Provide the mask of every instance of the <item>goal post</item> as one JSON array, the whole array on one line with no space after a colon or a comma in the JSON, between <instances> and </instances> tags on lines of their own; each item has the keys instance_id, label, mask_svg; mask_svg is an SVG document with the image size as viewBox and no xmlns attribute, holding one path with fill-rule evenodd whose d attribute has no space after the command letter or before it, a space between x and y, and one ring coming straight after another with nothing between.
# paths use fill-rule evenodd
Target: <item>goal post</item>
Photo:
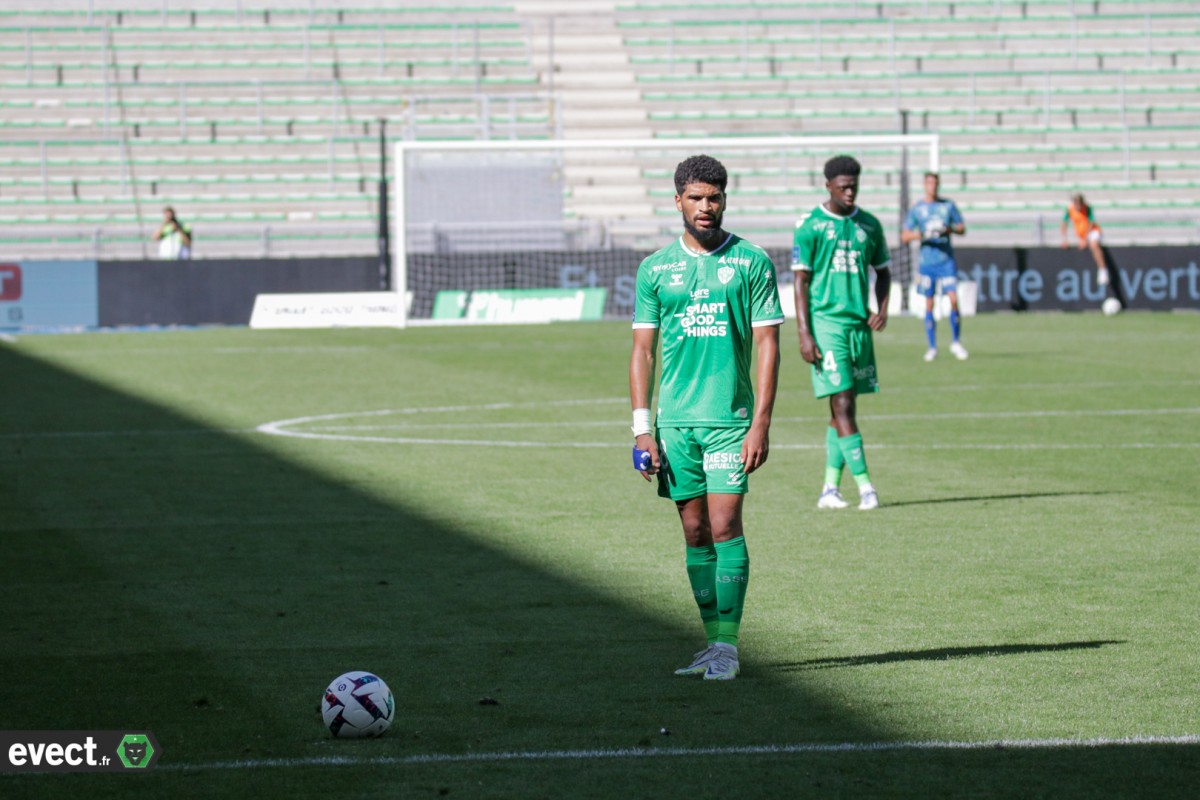
<instances>
[{"instance_id":1,"label":"goal post","mask_svg":"<svg viewBox=\"0 0 1200 800\"><path fill-rule=\"evenodd\" d=\"M783 275L790 264L791 235L796 223L825 198L823 164L832 155L850 154L864 164L858 203L884 221L892 248L900 250L898 216L907 206L909 151L921 169L939 170L938 134L895 134L891 135L572 140L399 141L394 144L391 214L392 290L398 293L405 325L552 321L558 319L629 317L632 312L632 279L641 260L679 235L682 226L674 204L673 172L679 161L701 152L719 158L730 172L724 227L765 248Z\"/></svg>"}]
</instances>

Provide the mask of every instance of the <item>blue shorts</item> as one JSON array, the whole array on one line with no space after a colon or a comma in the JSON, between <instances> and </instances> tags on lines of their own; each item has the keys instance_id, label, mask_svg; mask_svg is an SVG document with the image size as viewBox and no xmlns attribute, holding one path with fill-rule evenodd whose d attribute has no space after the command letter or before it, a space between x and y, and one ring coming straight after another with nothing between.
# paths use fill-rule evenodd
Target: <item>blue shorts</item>
<instances>
[{"instance_id":1,"label":"blue shorts","mask_svg":"<svg viewBox=\"0 0 1200 800\"><path fill-rule=\"evenodd\" d=\"M956 263L952 258L935 265L920 265L919 272L918 290L924 297L931 298L935 296L939 287L943 293L957 292L957 268Z\"/></svg>"}]
</instances>

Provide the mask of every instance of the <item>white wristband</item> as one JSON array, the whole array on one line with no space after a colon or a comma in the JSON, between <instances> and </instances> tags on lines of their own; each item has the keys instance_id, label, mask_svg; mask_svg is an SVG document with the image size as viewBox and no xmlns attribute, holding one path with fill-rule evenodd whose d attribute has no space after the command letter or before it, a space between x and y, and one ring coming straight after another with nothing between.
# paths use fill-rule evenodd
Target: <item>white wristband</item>
<instances>
[{"instance_id":1,"label":"white wristband","mask_svg":"<svg viewBox=\"0 0 1200 800\"><path fill-rule=\"evenodd\" d=\"M652 430L650 416L650 410L647 408L639 408L633 410L632 414L633 418L632 431L636 437L645 434L651 434Z\"/></svg>"}]
</instances>

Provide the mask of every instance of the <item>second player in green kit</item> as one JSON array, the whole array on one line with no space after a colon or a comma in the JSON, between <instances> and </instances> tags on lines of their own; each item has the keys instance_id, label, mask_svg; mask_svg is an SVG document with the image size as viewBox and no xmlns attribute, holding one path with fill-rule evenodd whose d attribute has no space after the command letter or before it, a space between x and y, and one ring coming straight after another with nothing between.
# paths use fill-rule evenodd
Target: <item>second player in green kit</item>
<instances>
[{"instance_id":1,"label":"second player in green kit","mask_svg":"<svg viewBox=\"0 0 1200 800\"><path fill-rule=\"evenodd\" d=\"M880 220L856 206L860 164L850 156L839 156L826 163L825 172L829 197L797 225L794 236L792 268L795 274L796 306L801 355L811 366L813 390L816 398L829 398L831 416L826 438L827 462L825 479L818 503L818 508L844 508L849 504L841 497L839 484L843 469L849 467L859 489L861 510L875 509L880 501L871 481L856 417L856 396L878 391L878 377L872 335L886 328L890 254ZM872 311L869 300L871 268L876 271L875 294L878 310Z\"/></svg>"}]
</instances>

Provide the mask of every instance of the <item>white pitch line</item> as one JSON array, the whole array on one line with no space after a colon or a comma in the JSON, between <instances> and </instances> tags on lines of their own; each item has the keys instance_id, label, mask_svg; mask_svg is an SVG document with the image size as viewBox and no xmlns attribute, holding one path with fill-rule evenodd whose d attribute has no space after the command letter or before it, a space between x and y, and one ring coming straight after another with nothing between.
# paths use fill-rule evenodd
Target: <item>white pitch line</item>
<instances>
[{"instance_id":1,"label":"white pitch line","mask_svg":"<svg viewBox=\"0 0 1200 800\"><path fill-rule=\"evenodd\" d=\"M596 399L517 403L509 402L487 404L388 409L315 415L265 423L252 429L227 429L75 431L0 433L0 440L25 439L113 438L148 436L240 435L258 433L304 439L388 444L459 445L482 447L593 449L617 447L617 441L563 441L555 442L495 439L451 439L428 436L408 437L362 434L368 432L442 429L529 429L531 422L432 422L426 419L414 424L400 423L390 425L320 424L358 418L480 412L559 406L609 405L629 402L624 398ZM1102 449L1192 449L1200 446L1194 442L1069 443L1065 444L961 443L889 444L875 440L872 449L948 450L1079 450ZM1038 410L981 412L955 412L938 415L936 419L1047 418L1086 416L1144 416L1200 413L1200 407L1158 409ZM572 421L538 422L535 427L611 428L615 431L623 430L625 423L618 421ZM865 421L907 421L933 419L925 413L864 416ZM771 447L778 450L805 450L826 448L824 443L785 443L777 440ZM776 423L802 423L825 422L826 416L776 418ZM296 430L293 426L309 426L308 430Z\"/></svg>"},{"instance_id":2,"label":"white pitch line","mask_svg":"<svg viewBox=\"0 0 1200 800\"><path fill-rule=\"evenodd\" d=\"M228 435L238 435L253 434L258 432L256 428L238 429L198 428L196 429L166 429L91 431L56 431L0 434L0 439L29 439L116 438L169 436Z\"/></svg>"},{"instance_id":3,"label":"white pitch line","mask_svg":"<svg viewBox=\"0 0 1200 800\"><path fill-rule=\"evenodd\" d=\"M158 767L158 771L202 771L256 769L270 767L282 768L401 765L529 761L632 759L675 757L752 756L890 752L901 751L965 751L1002 749L1031 750L1200 744L1200 733L1174 736L1140 736L1113 738L1070 739L1066 738L960 741L857 742L686 748L634 748L532 751L450 754L416 754L409 756L354 757L346 756L319 756L303 758L253 759L184 764L165 764Z\"/></svg>"},{"instance_id":4,"label":"white pitch line","mask_svg":"<svg viewBox=\"0 0 1200 800\"><path fill-rule=\"evenodd\" d=\"M1181 414L1200 414L1200 407L1185 408L1143 409L1123 409L963 412L940 413L936 415L918 414L862 415L864 421L894 421L966 419L1043 418L1094 416L1139 416ZM488 429L508 428L528 429L533 423L528 421L512 422L499 422L441 423L424 421L419 423L406 423L391 425L347 425L312 428L309 432L333 432L447 429L477 429L485 425ZM537 421L536 428L556 427L599 427L621 429L624 425L623 421L609 420L586 420L582 421ZM775 417L772 424L824 422L828 420L828 415L810 417ZM406 410L399 410L395 413L412 413Z\"/></svg>"},{"instance_id":5,"label":"white pitch line","mask_svg":"<svg viewBox=\"0 0 1200 800\"><path fill-rule=\"evenodd\" d=\"M259 433L303 439L386 444L447 445L524 448L591 449L616 447L617 442L571 441L554 442L496 439L451 439L428 436L413 437L363 434L367 432L469 428L528 428L532 423L513 422L491 423L432 422L423 418L419 424L365 425L346 424L347 420L371 417L404 416L562 406L598 405L626 402L622 397L596 400L549 401L545 403L516 403L389 409L316 415L264 423L256 428ZM1173 449L1200 447L1200 443L1182 442L1158 444L1142 442L1122 443L1015 444L1008 443L931 443L912 445L891 445L875 440L871 448L937 450L1065 450L1166 448ZM938 415L937 419L954 418L968 419L1097 416L1138 416L1200 413L1200 407L1168 409L1127 409L960 412ZM619 431L623 423L590 420L579 422L540 422L535 427L611 427ZM932 419L927 414L894 414L863 418L867 420L902 421ZM786 450L824 449L825 443L777 443L772 448ZM781 418L777 422L809 422L826 420L822 417ZM296 430L300 426L307 426L308 430Z\"/></svg>"}]
</instances>

